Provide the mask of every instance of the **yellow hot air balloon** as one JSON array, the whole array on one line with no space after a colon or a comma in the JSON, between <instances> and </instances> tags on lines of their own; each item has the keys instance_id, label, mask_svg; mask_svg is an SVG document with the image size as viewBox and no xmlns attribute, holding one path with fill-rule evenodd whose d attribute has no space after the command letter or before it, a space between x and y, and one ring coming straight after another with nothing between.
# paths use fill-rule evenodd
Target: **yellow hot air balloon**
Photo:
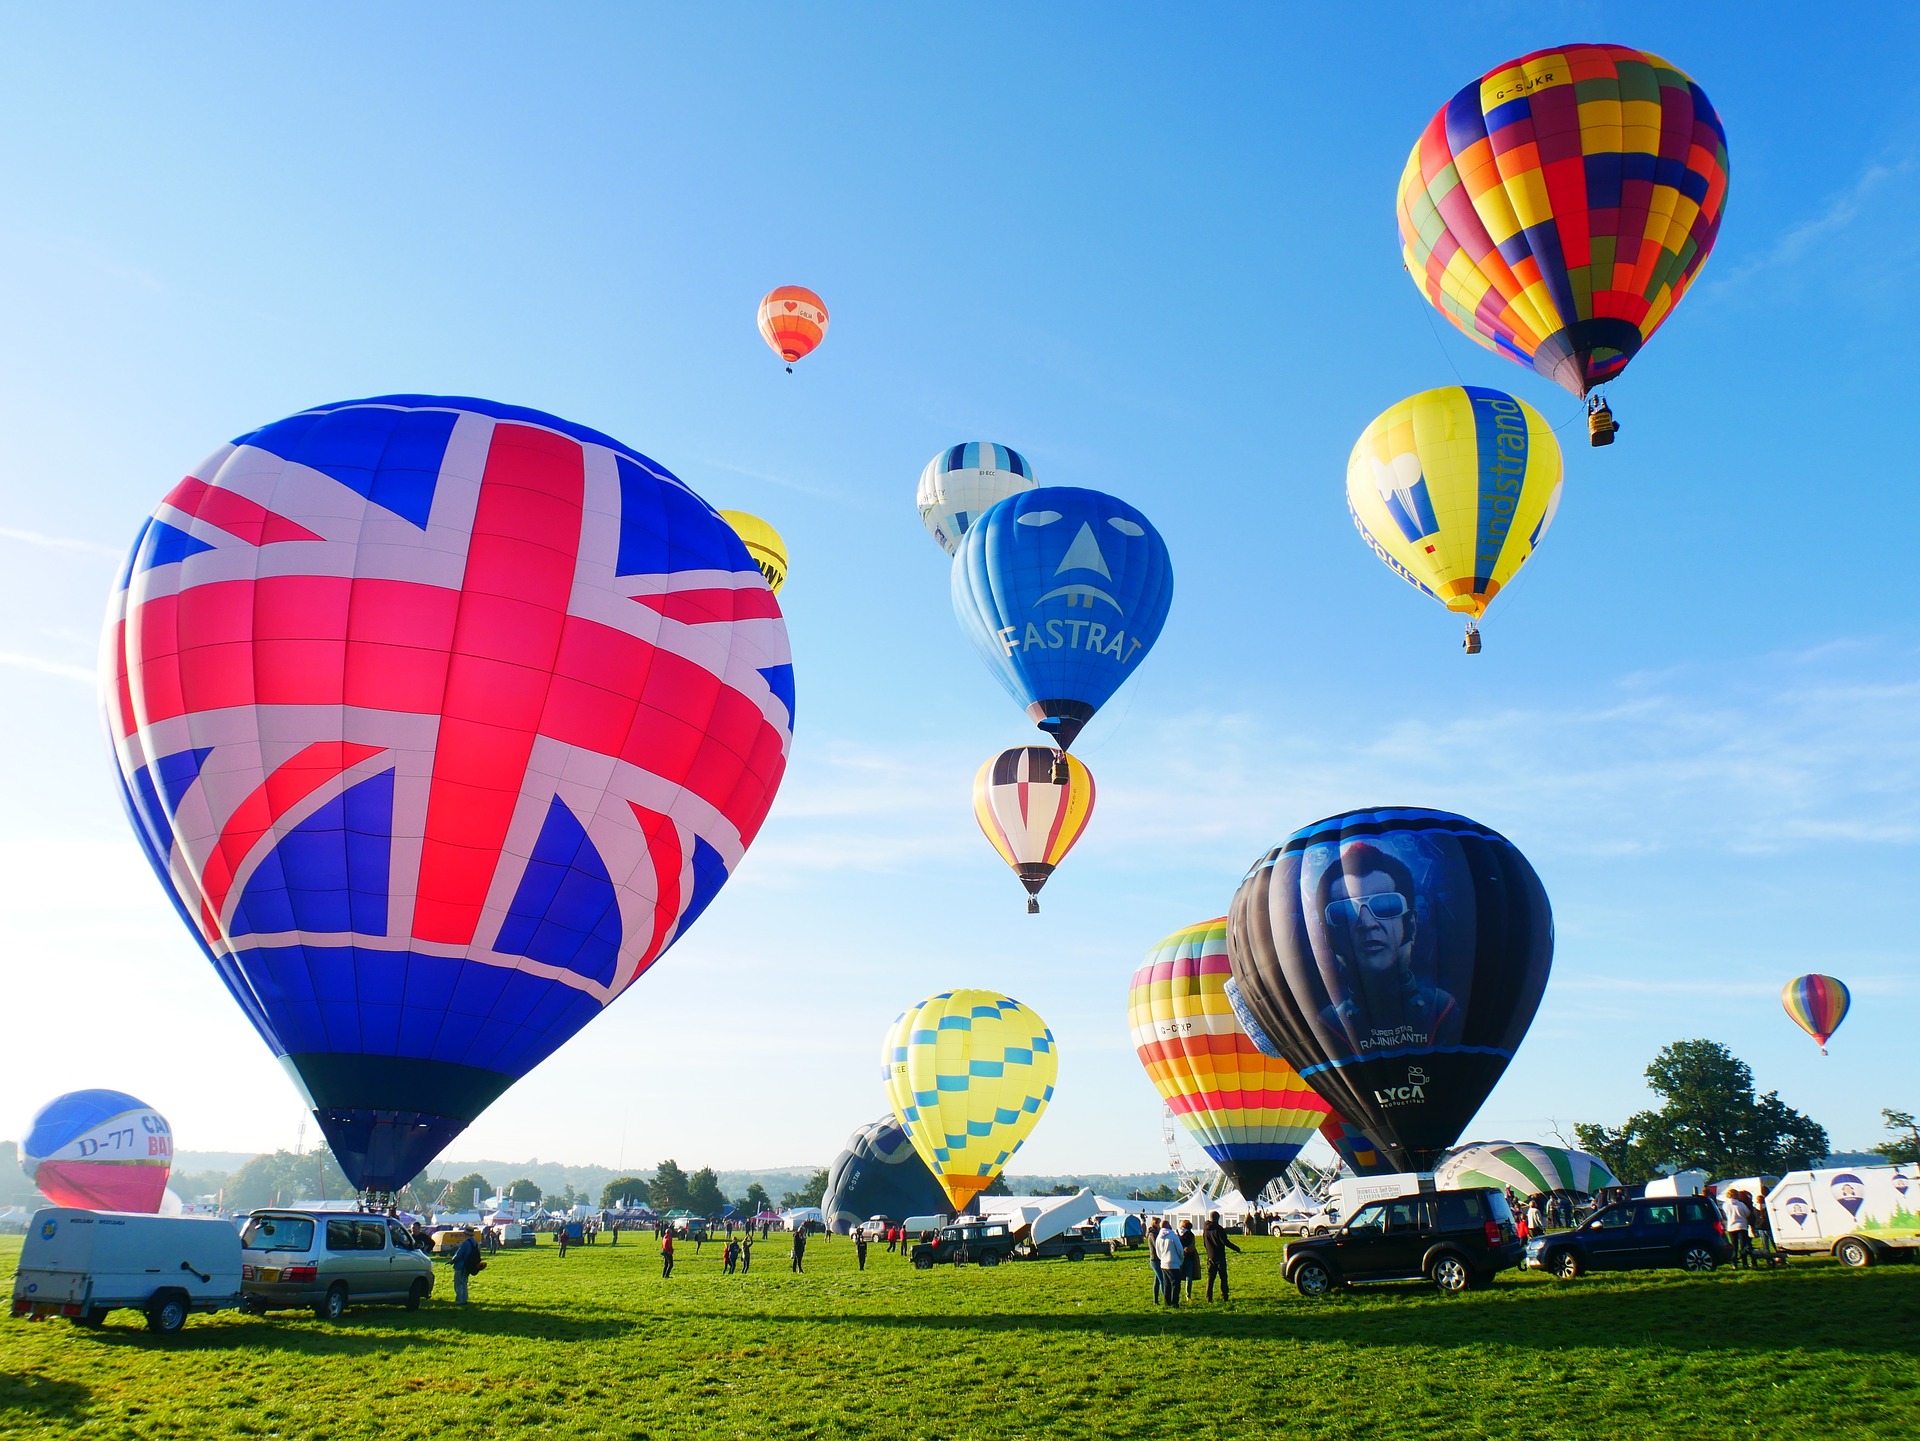
<instances>
[{"instance_id":1,"label":"yellow hot air balloon","mask_svg":"<svg viewBox=\"0 0 1920 1441\"><path fill-rule=\"evenodd\" d=\"M976 775L973 791L975 817L985 835L1028 890L1028 913L1038 912L1038 894L1051 873L1076 842L1091 816L1095 797L1094 780L1084 762L1065 752L1037 746L1012 748L987 761Z\"/></svg>"},{"instance_id":2,"label":"yellow hot air balloon","mask_svg":"<svg viewBox=\"0 0 1920 1441\"><path fill-rule=\"evenodd\" d=\"M961 989L932 996L908 1008L891 1026L883 1048L884 1077L889 1101L907 1136L958 1212L991 1183L1035 1127L1053 1095L1058 1060L1052 1034L1038 1014L1013 999L989 990Z\"/></svg>"},{"instance_id":3,"label":"yellow hot air balloon","mask_svg":"<svg viewBox=\"0 0 1920 1441\"><path fill-rule=\"evenodd\" d=\"M749 513L723 509L719 514L741 538L772 590L777 595L783 586L788 570L788 556L783 538L768 522Z\"/></svg>"},{"instance_id":4,"label":"yellow hot air balloon","mask_svg":"<svg viewBox=\"0 0 1920 1441\"><path fill-rule=\"evenodd\" d=\"M1480 650L1477 621L1494 597L1529 558L1555 517L1562 491L1562 453L1550 427L1536 410L1502 391L1456 385L1422 392L1394 405L1369 424L1351 451L1347 475L1347 505L1360 533L1383 563L1417 588L1467 617L1466 650Z\"/></svg>"}]
</instances>

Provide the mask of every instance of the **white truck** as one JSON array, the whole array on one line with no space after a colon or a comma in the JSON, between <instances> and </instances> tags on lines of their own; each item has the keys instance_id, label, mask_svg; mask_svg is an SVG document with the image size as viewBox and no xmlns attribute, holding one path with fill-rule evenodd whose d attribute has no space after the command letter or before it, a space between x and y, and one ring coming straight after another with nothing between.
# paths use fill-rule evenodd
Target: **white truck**
<instances>
[{"instance_id":1,"label":"white truck","mask_svg":"<svg viewBox=\"0 0 1920 1441\"><path fill-rule=\"evenodd\" d=\"M1774 1244L1790 1255L1829 1253L1845 1265L1858 1268L1893 1259L1920 1260L1920 1168L1910 1164L1832 1168L1788 1173L1768 1195L1766 1203Z\"/></svg>"},{"instance_id":2,"label":"white truck","mask_svg":"<svg viewBox=\"0 0 1920 1441\"><path fill-rule=\"evenodd\" d=\"M150 1330L167 1335L179 1330L191 1312L209 1312L242 1306L240 1235L229 1221L211 1218L93 1211L51 1206L37 1211L29 1224L14 1281L12 1315L37 1320L57 1314L89 1327L101 1326L110 1310L126 1308L142 1311Z\"/></svg>"},{"instance_id":3,"label":"white truck","mask_svg":"<svg viewBox=\"0 0 1920 1441\"><path fill-rule=\"evenodd\" d=\"M1311 1236L1330 1233L1365 1204L1375 1200L1390 1199L1436 1189L1432 1173L1396 1173L1379 1176L1343 1176L1334 1183L1320 1210L1300 1223L1300 1234Z\"/></svg>"}]
</instances>

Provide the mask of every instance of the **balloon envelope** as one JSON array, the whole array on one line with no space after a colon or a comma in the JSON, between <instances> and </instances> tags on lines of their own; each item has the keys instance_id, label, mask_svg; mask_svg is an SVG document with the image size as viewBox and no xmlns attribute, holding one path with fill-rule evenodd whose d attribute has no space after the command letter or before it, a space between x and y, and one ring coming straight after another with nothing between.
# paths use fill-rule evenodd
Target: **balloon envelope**
<instances>
[{"instance_id":1,"label":"balloon envelope","mask_svg":"<svg viewBox=\"0 0 1920 1441\"><path fill-rule=\"evenodd\" d=\"M1018 494L991 507L968 529L955 556L950 582L956 617L989 668L1038 725L1065 749L1097 710L1133 672L1158 637L1170 607L1174 579L1165 543L1144 516L1128 504L1098 491L1049 486Z\"/></svg>"},{"instance_id":2,"label":"balloon envelope","mask_svg":"<svg viewBox=\"0 0 1920 1441\"><path fill-rule=\"evenodd\" d=\"M739 537L706 503L658 464L607 436L537 411L472 399L398 395L307 410L222 446L166 495L142 529L110 605L103 697L127 809L151 863L235 999L302 1089L345 1172L359 1188L397 1189L499 1095L627 989L710 904L762 824L784 771L792 721L793 675L780 610Z\"/></svg>"},{"instance_id":3,"label":"balloon envelope","mask_svg":"<svg viewBox=\"0 0 1920 1441\"><path fill-rule=\"evenodd\" d=\"M20 1149L22 1167L35 1186L53 1205L97 1210L158 1213L166 1196L172 1158L172 1135L166 1119L132 1095L108 1089L89 1089L61 1095L48 1103L34 1117Z\"/></svg>"},{"instance_id":4,"label":"balloon envelope","mask_svg":"<svg viewBox=\"0 0 1920 1441\"><path fill-rule=\"evenodd\" d=\"M975 776L973 794L975 817L985 835L1032 896L1037 896L1049 876L1074 845L1090 819L1095 801L1095 783L1085 763L1064 752L1036 746L1011 748L986 762Z\"/></svg>"},{"instance_id":5,"label":"balloon envelope","mask_svg":"<svg viewBox=\"0 0 1920 1441\"><path fill-rule=\"evenodd\" d=\"M758 327L767 344L790 365L810 353L824 337L829 321L827 310L820 297L804 286L778 286L763 298L757 314Z\"/></svg>"},{"instance_id":6,"label":"balloon envelope","mask_svg":"<svg viewBox=\"0 0 1920 1441\"><path fill-rule=\"evenodd\" d=\"M921 519L934 540L951 557L974 520L998 501L1037 486L1031 466L1020 453L991 442L969 442L943 449L924 466L918 485L916 499Z\"/></svg>"},{"instance_id":7,"label":"balloon envelope","mask_svg":"<svg viewBox=\"0 0 1920 1441\"><path fill-rule=\"evenodd\" d=\"M947 1200L941 1184L915 1150L903 1127L891 1111L855 1131L830 1167L828 1183L821 1206L830 1226L841 1234L878 1215L898 1224L911 1216L942 1214Z\"/></svg>"},{"instance_id":8,"label":"balloon envelope","mask_svg":"<svg viewBox=\"0 0 1920 1441\"><path fill-rule=\"evenodd\" d=\"M1562 491L1562 454L1548 423L1534 409L1498 390L1461 386L1429 390L1401 401L1377 417L1362 434L1350 454L1346 484L1349 513L1362 537L1388 568L1449 609L1477 618L1534 552L1556 515Z\"/></svg>"},{"instance_id":9,"label":"balloon envelope","mask_svg":"<svg viewBox=\"0 0 1920 1441\"><path fill-rule=\"evenodd\" d=\"M1467 336L1580 396L1618 375L1683 297L1716 242L1727 191L1727 146L1722 123L1699 85L1660 57L1622 46L1583 44L1536 52L1495 68L1460 90L1434 117L1414 147L1402 174L1396 206L1406 269L1430 303Z\"/></svg>"},{"instance_id":10,"label":"balloon envelope","mask_svg":"<svg viewBox=\"0 0 1920 1441\"><path fill-rule=\"evenodd\" d=\"M788 572L788 556L784 540L776 529L766 521L749 513L723 509L719 514L738 534L774 594L779 594Z\"/></svg>"},{"instance_id":11,"label":"balloon envelope","mask_svg":"<svg viewBox=\"0 0 1920 1441\"><path fill-rule=\"evenodd\" d=\"M883 1047L883 1076L893 1110L916 1150L958 1212L985 1189L1029 1136L1052 1098L1058 1060L1052 1034L1038 1015L1010 997L983 989L961 989L932 996L903 1012L890 1028Z\"/></svg>"},{"instance_id":12,"label":"balloon envelope","mask_svg":"<svg viewBox=\"0 0 1920 1441\"><path fill-rule=\"evenodd\" d=\"M1850 993L1846 985L1834 977L1813 973L1796 978L1783 988L1782 1004L1790 1018L1802 1029L1815 1039L1824 1055L1826 1043L1842 1022L1850 1008Z\"/></svg>"},{"instance_id":13,"label":"balloon envelope","mask_svg":"<svg viewBox=\"0 0 1920 1441\"><path fill-rule=\"evenodd\" d=\"M1602 1159L1575 1149L1527 1142L1485 1141L1451 1149L1434 1169L1435 1186L1441 1189L1481 1187L1511 1188L1523 1196L1558 1191L1588 1194L1621 1184Z\"/></svg>"},{"instance_id":14,"label":"balloon envelope","mask_svg":"<svg viewBox=\"0 0 1920 1441\"><path fill-rule=\"evenodd\" d=\"M1464 817L1440 811L1388 808L1347 812L1305 827L1254 865L1234 897L1228 937L1234 980L1264 1032L1331 1106L1374 1140L1393 1171L1426 1170L1458 1137L1507 1067L1537 1008L1551 968L1553 933L1549 901L1530 863L1506 838Z\"/></svg>"},{"instance_id":15,"label":"balloon envelope","mask_svg":"<svg viewBox=\"0 0 1920 1441\"><path fill-rule=\"evenodd\" d=\"M1242 1195L1253 1204L1327 1118L1329 1105L1283 1060L1262 1053L1239 1024L1223 989L1231 974L1226 945L1227 919L1223 917L1178 930L1158 943L1132 977L1127 1008L1135 1052L1164 1101Z\"/></svg>"}]
</instances>

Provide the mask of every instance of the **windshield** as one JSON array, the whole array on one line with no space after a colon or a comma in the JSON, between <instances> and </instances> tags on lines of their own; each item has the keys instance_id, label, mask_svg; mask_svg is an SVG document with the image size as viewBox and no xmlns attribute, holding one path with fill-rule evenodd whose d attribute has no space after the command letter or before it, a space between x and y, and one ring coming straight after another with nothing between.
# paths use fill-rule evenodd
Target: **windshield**
<instances>
[{"instance_id":1,"label":"windshield","mask_svg":"<svg viewBox=\"0 0 1920 1441\"><path fill-rule=\"evenodd\" d=\"M1386 1206L1382 1201L1365 1206L1355 1214L1349 1225L1349 1230L1383 1230Z\"/></svg>"},{"instance_id":2,"label":"windshield","mask_svg":"<svg viewBox=\"0 0 1920 1441\"><path fill-rule=\"evenodd\" d=\"M284 1251L305 1252L312 1248L314 1233L314 1223L311 1219L298 1217L253 1217L242 1232L242 1248L263 1251Z\"/></svg>"}]
</instances>

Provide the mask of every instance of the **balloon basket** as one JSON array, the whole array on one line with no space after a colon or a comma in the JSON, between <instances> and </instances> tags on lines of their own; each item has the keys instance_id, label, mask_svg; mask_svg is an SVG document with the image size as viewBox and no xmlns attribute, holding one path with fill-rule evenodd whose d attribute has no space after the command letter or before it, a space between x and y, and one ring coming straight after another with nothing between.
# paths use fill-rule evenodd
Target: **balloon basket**
<instances>
[{"instance_id":1,"label":"balloon basket","mask_svg":"<svg viewBox=\"0 0 1920 1441\"><path fill-rule=\"evenodd\" d=\"M1027 913L1031 915L1039 913L1039 905L1037 897L1029 897L1027 904Z\"/></svg>"},{"instance_id":2,"label":"balloon basket","mask_svg":"<svg viewBox=\"0 0 1920 1441\"><path fill-rule=\"evenodd\" d=\"M1587 419L1591 446L1598 447L1611 445L1620 428L1609 407L1603 399L1595 395L1589 402Z\"/></svg>"},{"instance_id":3,"label":"balloon basket","mask_svg":"<svg viewBox=\"0 0 1920 1441\"><path fill-rule=\"evenodd\" d=\"M1466 654L1473 655L1481 653L1482 647L1481 635L1474 623L1468 622L1463 639L1463 649Z\"/></svg>"}]
</instances>

